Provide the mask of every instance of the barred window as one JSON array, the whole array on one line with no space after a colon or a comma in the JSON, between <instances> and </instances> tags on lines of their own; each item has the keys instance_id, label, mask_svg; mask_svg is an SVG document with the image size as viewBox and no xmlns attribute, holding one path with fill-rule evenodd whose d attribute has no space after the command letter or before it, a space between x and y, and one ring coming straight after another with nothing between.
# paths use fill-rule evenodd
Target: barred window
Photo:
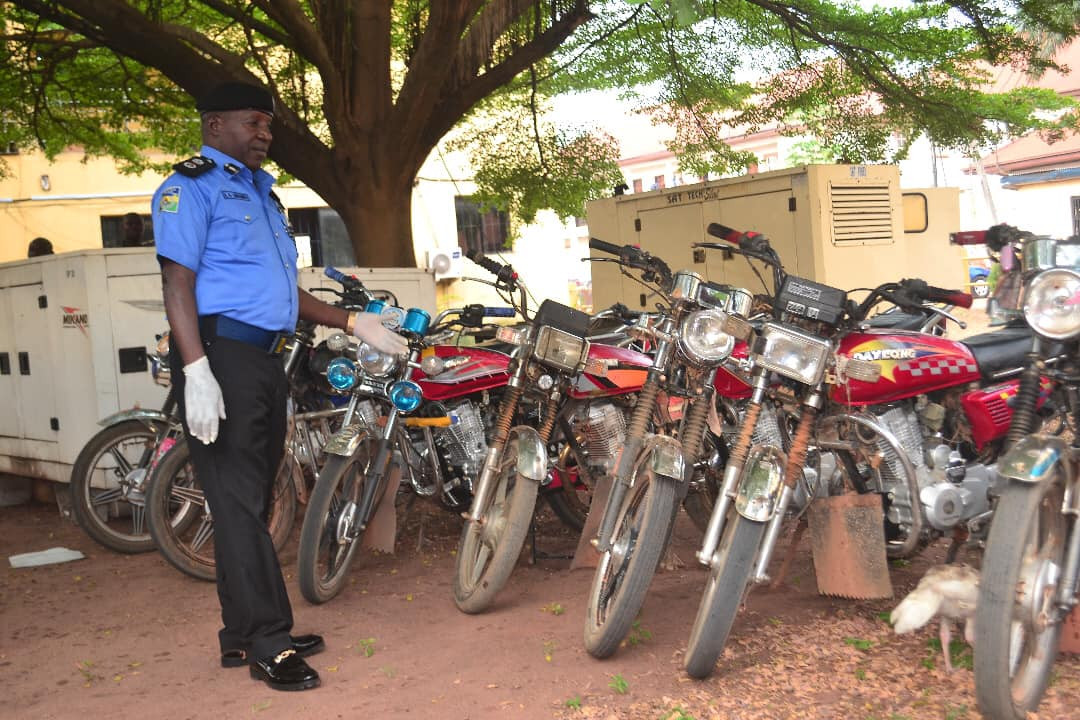
<instances>
[{"instance_id":1,"label":"barred window","mask_svg":"<svg viewBox=\"0 0 1080 720\"><path fill-rule=\"evenodd\" d=\"M458 243L464 252L474 251L486 254L506 251L509 234L508 214L502 211L483 208L469 197L456 196L455 203L458 237Z\"/></svg>"}]
</instances>

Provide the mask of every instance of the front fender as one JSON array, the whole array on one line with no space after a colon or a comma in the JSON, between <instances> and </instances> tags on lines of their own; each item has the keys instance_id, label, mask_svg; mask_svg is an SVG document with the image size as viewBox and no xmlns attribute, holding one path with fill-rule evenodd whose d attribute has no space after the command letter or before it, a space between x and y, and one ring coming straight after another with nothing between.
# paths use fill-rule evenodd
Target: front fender
<instances>
[{"instance_id":1,"label":"front fender","mask_svg":"<svg viewBox=\"0 0 1080 720\"><path fill-rule=\"evenodd\" d=\"M739 481L734 506L738 513L749 520L760 522L765 522L772 517L783 486L784 474L787 462L785 455L776 446L756 445L750 450Z\"/></svg>"},{"instance_id":2,"label":"front fender","mask_svg":"<svg viewBox=\"0 0 1080 720\"><path fill-rule=\"evenodd\" d=\"M157 422L168 424L175 420L159 410L139 408L133 408L115 413L99 421L98 424L104 427L109 427L130 420L136 420L143 421L149 424Z\"/></svg>"},{"instance_id":3,"label":"front fender","mask_svg":"<svg viewBox=\"0 0 1080 720\"><path fill-rule=\"evenodd\" d=\"M323 448L324 453L345 457L349 457L353 455L367 431L367 427L360 423L354 423L341 428L331 436Z\"/></svg>"},{"instance_id":4,"label":"front fender","mask_svg":"<svg viewBox=\"0 0 1080 720\"><path fill-rule=\"evenodd\" d=\"M685 462L679 441L671 437L663 435L653 435L646 442L644 452L648 453L650 467L654 474L670 478L682 483L685 479Z\"/></svg>"},{"instance_id":5,"label":"front fender","mask_svg":"<svg viewBox=\"0 0 1080 720\"><path fill-rule=\"evenodd\" d=\"M535 429L528 426L520 425L511 429L507 441L508 446L511 442L516 442L517 453L516 464L518 474L530 480L541 482L547 477L547 456L545 446Z\"/></svg>"},{"instance_id":6,"label":"front fender","mask_svg":"<svg viewBox=\"0 0 1080 720\"><path fill-rule=\"evenodd\" d=\"M1072 485L1072 466L1067 460L1070 452L1068 444L1061 437L1039 434L1034 434L1024 438L1006 452L1005 456L998 462L998 472L1003 478L1033 484L1041 483L1055 476L1056 470L1063 472L1067 487Z\"/></svg>"}]
</instances>

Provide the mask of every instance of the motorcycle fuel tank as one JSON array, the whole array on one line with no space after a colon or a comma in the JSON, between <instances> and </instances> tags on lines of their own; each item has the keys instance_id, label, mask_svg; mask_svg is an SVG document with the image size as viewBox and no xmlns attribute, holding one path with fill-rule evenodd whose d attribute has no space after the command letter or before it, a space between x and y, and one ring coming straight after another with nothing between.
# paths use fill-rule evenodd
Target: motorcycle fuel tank
<instances>
[{"instance_id":1,"label":"motorcycle fuel tank","mask_svg":"<svg viewBox=\"0 0 1080 720\"><path fill-rule=\"evenodd\" d=\"M741 399L750 397L752 393L752 387L745 379L721 366L716 373L713 385L717 393L721 397L732 399ZM748 344L744 341L737 341L731 356L737 359L745 359L749 353Z\"/></svg>"},{"instance_id":2,"label":"motorcycle fuel tank","mask_svg":"<svg viewBox=\"0 0 1080 720\"><path fill-rule=\"evenodd\" d=\"M605 396L637 392L644 384L648 370L652 364L652 359L648 356L630 349L594 343L590 345L585 370L575 378L569 389L569 395L576 399Z\"/></svg>"},{"instance_id":3,"label":"motorcycle fuel tank","mask_svg":"<svg viewBox=\"0 0 1080 720\"><path fill-rule=\"evenodd\" d=\"M418 369L413 371L412 380L418 383L426 400L442 401L464 396L479 391L505 386L508 381L507 368L511 359L508 354L480 347L447 345L437 345L424 350L425 355L430 353L442 359L446 364L446 369L437 376L430 377Z\"/></svg>"},{"instance_id":4,"label":"motorcycle fuel tank","mask_svg":"<svg viewBox=\"0 0 1080 720\"><path fill-rule=\"evenodd\" d=\"M886 403L949 387L981 380L978 366L970 350L960 342L918 332L886 330L849 333L841 340L838 355L873 362L881 368L881 374L877 382L866 382L849 378L846 384L837 384L832 387L832 399L841 404L860 405Z\"/></svg>"}]
</instances>

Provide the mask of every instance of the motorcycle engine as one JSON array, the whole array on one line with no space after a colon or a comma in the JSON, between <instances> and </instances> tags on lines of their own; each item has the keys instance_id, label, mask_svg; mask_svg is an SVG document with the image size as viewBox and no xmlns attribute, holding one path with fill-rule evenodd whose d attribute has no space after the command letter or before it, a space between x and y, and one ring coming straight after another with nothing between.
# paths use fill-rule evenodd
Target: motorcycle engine
<instances>
[{"instance_id":1,"label":"motorcycle engine","mask_svg":"<svg viewBox=\"0 0 1080 720\"><path fill-rule=\"evenodd\" d=\"M582 439L582 445L586 452L587 460L590 469L603 473L612 471L618 452L625 440L626 430L626 419L624 411L611 403L598 403L577 411L571 424L576 435Z\"/></svg>"},{"instance_id":2,"label":"motorcycle engine","mask_svg":"<svg viewBox=\"0 0 1080 720\"><path fill-rule=\"evenodd\" d=\"M901 458L892 444L877 435L876 444L882 458L879 470L883 487L881 489L889 498L886 515L890 522L905 529L911 526L914 500L910 494L906 471ZM923 439L918 417L912 409L906 406L897 406L875 414L878 421L891 432L914 469L919 490L933 484L933 480L923 456Z\"/></svg>"},{"instance_id":3,"label":"motorcycle engine","mask_svg":"<svg viewBox=\"0 0 1080 720\"><path fill-rule=\"evenodd\" d=\"M478 473L483 463L487 450L483 420L479 407L467 400L458 405L447 407L448 412L457 416L458 422L445 428L435 431L434 435L436 443L443 452L445 460L460 480L468 484L470 494L472 480Z\"/></svg>"}]
</instances>

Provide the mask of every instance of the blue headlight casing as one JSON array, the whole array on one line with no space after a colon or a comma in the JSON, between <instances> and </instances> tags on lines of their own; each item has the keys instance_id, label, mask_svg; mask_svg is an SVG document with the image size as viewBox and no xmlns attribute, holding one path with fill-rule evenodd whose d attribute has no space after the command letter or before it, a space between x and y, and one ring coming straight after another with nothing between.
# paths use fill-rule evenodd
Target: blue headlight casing
<instances>
[{"instance_id":1,"label":"blue headlight casing","mask_svg":"<svg viewBox=\"0 0 1080 720\"><path fill-rule=\"evenodd\" d=\"M403 412L410 412L416 409L420 404L423 398L420 386L414 382L406 380L402 380L394 383L390 386L388 394L390 400L397 409Z\"/></svg>"},{"instance_id":2,"label":"blue headlight casing","mask_svg":"<svg viewBox=\"0 0 1080 720\"><path fill-rule=\"evenodd\" d=\"M384 310L387 304L385 301L374 299L369 301L365 307L364 311L379 314Z\"/></svg>"},{"instance_id":3,"label":"blue headlight casing","mask_svg":"<svg viewBox=\"0 0 1080 720\"><path fill-rule=\"evenodd\" d=\"M329 383L332 387L340 391L346 391L352 388L357 382L357 370L355 364L347 358L338 357L331 360L328 364L326 370L326 376Z\"/></svg>"},{"instance_id":4,"label":"blue headlight casing","mask_svg":"<svg viewBox=\"0 0 1080 720\"><path fill-rule=\"evenodd\" d=\"M418 308L410 308L407 312L402 326L402 330L414 333L421 336L425 335L430 325L431 319L430 314L423 310Z\"/></svg>"}]
</instances>

